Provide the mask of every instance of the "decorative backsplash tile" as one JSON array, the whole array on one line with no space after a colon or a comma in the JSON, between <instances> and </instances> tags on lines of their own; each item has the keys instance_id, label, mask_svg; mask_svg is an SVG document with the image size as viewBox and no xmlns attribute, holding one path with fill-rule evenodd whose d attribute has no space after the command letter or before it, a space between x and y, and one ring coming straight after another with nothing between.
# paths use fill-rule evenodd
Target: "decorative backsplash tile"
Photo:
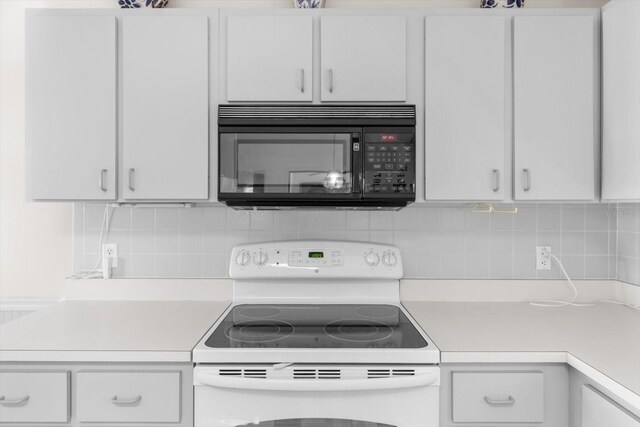
<instances>
[{"instance_id":1,"label":"decorative backsplash tile","mask_svg":"<svg viewBox=\"0 0 640 427\"><path fill-rule=\"evenodd\" d=\"M519 206L518 213L475 213L470 205L455 207L410 207L396 212L338 211L237 211L223 207L167 208L113 208L110 229L105 241L118 244L119 262L113 277L227 277L228 255L232 247L242 243L280 240L329 239L378 242L397 245L402 252L405 263L405 276L409 278L532 279L554 279L562 277L556 265L549 271L535 271L535 245L549 245L562 260L569 274L576 279L596 279L617 278L616 269L635 262L634 276L627 281L637 277L638 249L631 250L632 243L638 245L638 227L634 224L633 232L617 230L617 220L629 220L617 214L615 205L529 205ZM98 204L76 204L74 208L74 267L75 271L93 269L99 259L100 233L105 206ZM625 256L616 259L616 249L622 242ZM618 235L625 241L617 242Z\"/></svg>"}]
</instances>

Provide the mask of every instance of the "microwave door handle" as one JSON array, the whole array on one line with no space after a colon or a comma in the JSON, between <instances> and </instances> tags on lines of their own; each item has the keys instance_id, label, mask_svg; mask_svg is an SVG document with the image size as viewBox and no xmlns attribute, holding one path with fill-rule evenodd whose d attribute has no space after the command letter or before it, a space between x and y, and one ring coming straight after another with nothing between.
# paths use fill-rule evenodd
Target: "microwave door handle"
<instances>
[{"instance_id":1,"label":"microwave door handle","mask_svg":"<svg viewBox=\"0 0 640 427\"><path fill-rule=\"evenodd\" d=\"M323 380L275 379L253 378L235 376L220 376L215 373L207 372L197 372L195 378L195 386L200 385L217 388L272 391L299 391L322 392L353 391L381 390L402 389L437 385L439 380L438 374L433 373L416 375L411 377L405 376L368 379L346 380Z\"/></svg>"},{"instance_id":2,"label":"microwave door handle","mask_svg":"<svg viewBox=\"0 0 640 427\"><path fill-rule=\"evenodd\" d=\"M364 150L364 144L362 136L356 141L351 140L352 154L352 192L355 194L362 194L362 188L364 168L364 163L362 154Z\"/></svg>"}]
</instances>

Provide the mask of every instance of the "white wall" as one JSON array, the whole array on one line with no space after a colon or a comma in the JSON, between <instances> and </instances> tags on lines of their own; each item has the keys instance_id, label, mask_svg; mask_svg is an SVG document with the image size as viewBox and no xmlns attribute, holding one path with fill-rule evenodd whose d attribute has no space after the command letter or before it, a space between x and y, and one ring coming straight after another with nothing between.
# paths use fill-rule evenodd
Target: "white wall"
<instances>
[{"instance_id":1,"label":"white wall","mask_svg":"<svg viewBox=\"0 0 640 427\"><path fill-rule=\"evenodd\" d=\"M55 298L63 295L63 278L71 272L72 237L71 216L72 209L70 204L25 203L24 183L24 9L29 8L89 8L116 7L116 0L83 0L49 1L0 0L0 236L0 299L20 297L41 298ZM326 7L478 7L480 0L327 0ZM172 7L290 7L293 0L226 0L169 0ZM527 7L601 7L606 0L527 0Z\"/></svg>"}]
</instances>

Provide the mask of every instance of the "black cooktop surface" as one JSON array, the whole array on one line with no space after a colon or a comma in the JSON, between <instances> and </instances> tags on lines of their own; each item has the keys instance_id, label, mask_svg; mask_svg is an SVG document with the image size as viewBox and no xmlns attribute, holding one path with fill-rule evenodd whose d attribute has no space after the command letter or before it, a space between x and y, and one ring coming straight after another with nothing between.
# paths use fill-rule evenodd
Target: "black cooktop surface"
<instances>
[{"instance_id":1,"label":"black cooktop surface","mask_svg":"<svg viewBox=\"0 0 640 427\"><path fill-rule=\"evenodd\" d=\"M233 308L205 342L206 346L213 348L234 348L238 347L255 348L389 348L406 349L425 348L428 344L399 307L389 305L240 305Z\"/></svg>"}]
</instances>

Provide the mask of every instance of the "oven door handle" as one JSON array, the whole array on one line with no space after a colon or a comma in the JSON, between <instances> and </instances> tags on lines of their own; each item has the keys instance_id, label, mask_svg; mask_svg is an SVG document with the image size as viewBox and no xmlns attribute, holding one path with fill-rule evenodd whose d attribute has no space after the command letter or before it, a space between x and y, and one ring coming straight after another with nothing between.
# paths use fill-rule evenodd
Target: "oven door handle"
<instances>
[{"instance_id":1,"label":"oven door handle","mask_svg":"<svg viewBox=\"0 0 640 427\"><path fill-rule=\"evenodd\" d=\"M279 391L308 391L313 392L324 391L328 392L339 391L359 391L401 389L437 385L440 377L436 374L423 374L412 376L404 376L368 379L348 380L332 379L292 379L294 380L253 378L225 376L204 372L196 373L195 384L218 388Z\"/></svg>"}]
</instances>

